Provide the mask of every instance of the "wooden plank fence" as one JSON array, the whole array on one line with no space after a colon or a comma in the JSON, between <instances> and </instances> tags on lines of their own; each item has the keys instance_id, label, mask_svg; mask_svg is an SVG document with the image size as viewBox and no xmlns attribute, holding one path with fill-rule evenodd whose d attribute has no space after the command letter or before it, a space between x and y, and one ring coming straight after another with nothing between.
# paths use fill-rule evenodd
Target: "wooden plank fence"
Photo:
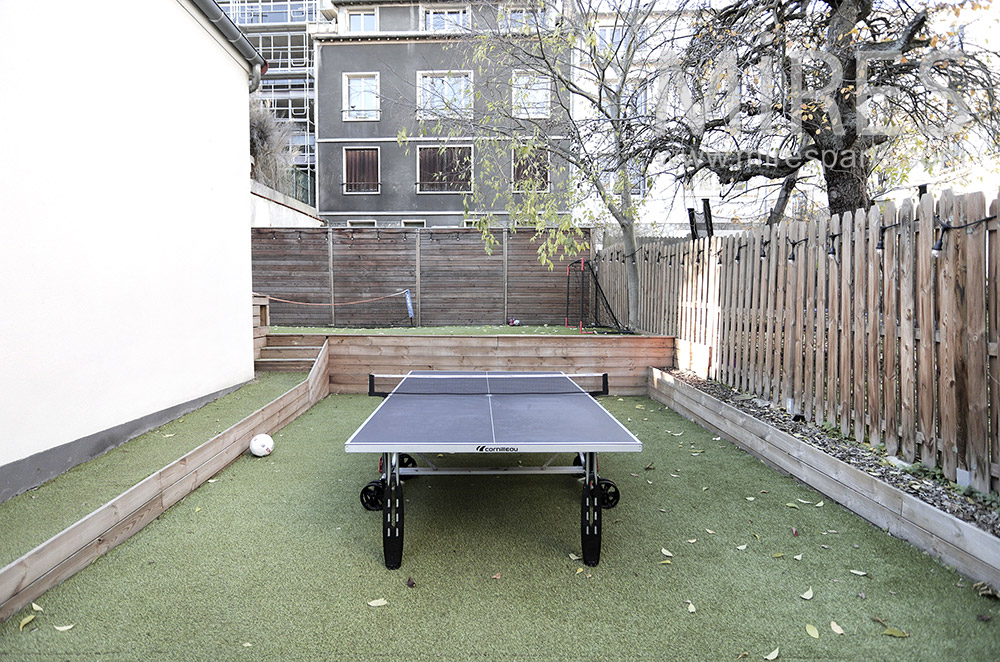
<instances>
[{"instance_id":1,"label":"wooden plank fence","mask_svg":"<svg viewBox=\"0 0 1000 662\"><path fill-rule=\"evenodd\" d=\"M691 241L647 240L641 246L639 327L643 332L677 336L678 365L684 368L680 348L704 346L702 371L709 377L772 402L817 424L836 426L845 436L875 444L884 443L888 454L941 469L946 477L984 493L1000 491L1000 369L998 316L1000 312L1000 224L995 217L1000 201L994 199L988 207L983 193L956 196L945 191L937 202L928 194L919 201L834 216L753 229L740 235ZM617 316L627 319L623 247L611 244L598 254L599 280Z\"/></svg>"},{"instance_id":2,"label":"wooden plank fence","mask_svg":"<svg viewBox=\"0 0 1000 662\"><path fill-rule=\"evenodd\" d=\"M253 291L272 297L270 308L271 325L362 327L403 326L411 324L402 290L410 290L415 326L502 324L514 317L524 324L561 324L565 322L567 262L555 261L552 271L539 263L532 231L494 231L499 244L490 256L486 253L479 230L462 228L254 228L252 234ZM579 318L580 278L570 278L571 308ZM584 281L585 323L591 320L593 295ZM584 241L590 242L590 229L584 229Z\"/></svg>"}]
</instances>

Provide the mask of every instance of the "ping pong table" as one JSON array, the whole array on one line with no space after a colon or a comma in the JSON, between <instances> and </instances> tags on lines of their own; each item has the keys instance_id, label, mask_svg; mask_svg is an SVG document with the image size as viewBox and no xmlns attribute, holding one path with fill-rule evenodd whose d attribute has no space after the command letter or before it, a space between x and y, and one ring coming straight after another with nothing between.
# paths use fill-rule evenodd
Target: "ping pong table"
<instances>
[{"instance_id":1,"label":"ping pong table","mask_svg":"<svg viewBox=\"0 0 1000 662\"><path fill-rule=\"evenodd\" d=\"M404 523L403 477L423 475L482 475L515 474L570 475L584 478L581 500L581 541L584 564L598 566L601 547L601 510L616 506L621 495L615 482L598 476L598 452L639 452L643 444L592 397L609 392L607 374L570 375L560 372L412 371L405 375L369 375L369 394L385 398L345 444L345 452L380 453L379 478L365 485L360 494L362 505L369 510L382 512L383 551L386 568L395 569L401 566ZM522 453L545 454L552 456L541 466L446 467L435 464L430 454L487 454L501 462ZM576 381L601 378L601 389L586 392ZM376 391L376 382L399 380L391 391ZM573 453L572 465L554 466L557 456ZM419 466L414 455L423 460Z\"/></svg>"}]
</instances>

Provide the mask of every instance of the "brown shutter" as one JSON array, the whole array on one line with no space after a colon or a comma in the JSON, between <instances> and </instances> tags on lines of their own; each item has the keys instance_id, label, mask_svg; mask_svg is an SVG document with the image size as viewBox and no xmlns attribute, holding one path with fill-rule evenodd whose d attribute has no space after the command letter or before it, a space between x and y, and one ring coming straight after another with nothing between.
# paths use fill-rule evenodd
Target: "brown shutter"
<instances>
[{"instance_id":1,"label":"brown shutter","mask_svg":"<svg viewBox=\"0 0 1000 662\"><path fill-rule=\"evenodd\" d=\"M379 192L379 181L378 172L379 168L378 157L378 149L374 148L345 149L345 191L349 193L366 192Z\"/></svg>"}]
</instances>

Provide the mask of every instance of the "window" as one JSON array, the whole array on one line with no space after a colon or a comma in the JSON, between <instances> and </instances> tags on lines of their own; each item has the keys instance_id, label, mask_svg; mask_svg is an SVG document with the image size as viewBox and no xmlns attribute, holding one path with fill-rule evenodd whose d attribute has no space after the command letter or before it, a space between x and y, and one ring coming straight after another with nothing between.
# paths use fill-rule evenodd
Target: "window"
<instances>
[{"instance_id":1,"label":"window","mask_svg":"<svg viewBox=\"0 0 1000 662\"><path fill-rule=\"evenodd\" d=\"M348 32L373 32L377 31L376 9L372 8L347 12L348 22Z\"/></svg>"},{"instance_id":2,"label":"window","mask_svg":"<svg viewBox=\"0 0 1000 662\"><path fill-rule=\"evenodd\" d=\"M551 88L550 79L544 75L523 71L514 71L512 85L512 99L514 116L520 118L544 118L549 116L550 110L550 98Z\"/></svg>"},{"instance_id":3,"label":"window","mask_svg":"<svg viewBox=\"0 0 1000 662\"><path fill-rule=\"evenodd\" d=\"M418 180L417 185L418 193L451 193L472 192L472 146L448 146L446 147L418 147Z\"/></svg>"},{"instance_id":4,"label":"window","mask_svg":"<svg viewBox=\"0 0 1000 662\"><path fill-rule=\"evenodd\" d=\"M538 191L547 191L549 186L549 151L541 149L536 149L526 154L521 154L515 149L513 153L513 174L512 182L514 190L519 192Z\"/></svg>"},{"instance_id":5,"label":"window","mask_svg":"<svg viewBox=\"0 0 1000 662\"><path fill-rule=\"evenodd\" d=\"M344 194L369 193L380 193L379 148L375 147L355 148L344 147Z\"/></svg>"},{"instance_id":6,"label":"window","mask_svg":"<svg viewBox=\"0 0 1000 662\"><path fill-rule=\"evenodd\" d=\"M426 227L426 220L422 219L402 219L401 226L405 228L421 228Z\"/></svg>"},{"instance_id":7,"label":"window","mask_svg":"<svg viewBox=\"0 0 1000 662\"><path fill-rule=\"evenodd\" d=\"M472 110L472 73L468 71L458 72L417 72L417 118L432 118L446 115L469 114Z\"/></svg>"},{"instance_id":8,"label":"window","mask_svg":"<svg viewBox=\"0 0 1000 662\"><path fill-rule=\"evenodd\" d=\"M535 30L538 27L544 28L545 24L545 12L544 8L538 7L511 6L503 9L501 15L501 25L503 29L512 32L527 32Z\"/></svg>"},{"instance_id":9,"label":"window","mask_svg":"<svg viewBox=\"0 0 1000 662\"><path fill-rule=\"evenodd\" d=\"M348 121L374 121L380 118L379 73L345 73L343 85L343 120Z\"/></svg>"},{"instance_id":10,"label":"window","mask_svg":"<svg viewBox=\"0 0 1000 662\"><path fill-rule=\"evenodd\" d=\"M376 220L372 219L360 219L358 220L349 220L347 223L348 227L356 228L375 227L377 226Z\"/></svg>"},{"instance_id":11,"label":"window","mask_svg":"<svg viewBox=\"0 0 1000 662\"><path fill-rule=\"evenodd\" d=\"M623 45L634 50L639 50L645 41L646 31L642 28L636 30L623 25L607 25L605 26L599 26L597 35L599 44L602 50L613 52L617 52Z\"/></svg>"},{"instance_id":12,"label":"window","mask_svg":"<svg viewBox=\"0 0 1000 662\"><path fill-rule=\"evenodd\" d=\"M461 227L466 228L478 228L478 221L470 219L463 219Z\"/></svg>"},{"instance_id":13,"label":"window","mask_svg":"<svg viewBox=\"0 0 1000 662\"><path fill-rule=\"evenodd\" d=\"M467 7L447 7L449 8L428 9L424 10L424 30L431 31L454 31L469 28L469 13Z\"/></svg>"}]
</instances>

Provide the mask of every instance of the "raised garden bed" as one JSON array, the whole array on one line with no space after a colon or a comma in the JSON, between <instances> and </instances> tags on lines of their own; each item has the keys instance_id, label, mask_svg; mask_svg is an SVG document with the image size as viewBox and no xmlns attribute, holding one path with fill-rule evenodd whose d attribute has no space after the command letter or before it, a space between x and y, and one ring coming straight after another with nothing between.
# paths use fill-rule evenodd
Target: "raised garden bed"
<instances>
[{"instance_id":1,"label":"raised garden bed","mask_svg":"<svg viewBox=\"0 0 1000 662\"><path fill-rule=\"evenodd\" d=\"M789 433L767 422L688 383L685 378L707 388L716 388L691 376L684 378L650 367L649 391L652 398L669 406L682 415L723 436L775 468L790 474L891 534L907 541L975 579L1000 588L1000 539L994 533L998 524L987 507L975 518L976 524L965 521L885 481L881 474L894 477L893 469L880 470L885 466L866 457L862 469L848 462L850 453L839 452L844 459L838 459L833 451L805 441L803 432ZM914 490L930 492L934 481L922 481L899 470L899 474ZM970 515L976 508L961 508L960 514ZM763 415L773 419L775 412Z\"/></svg>"}]
</instances>

